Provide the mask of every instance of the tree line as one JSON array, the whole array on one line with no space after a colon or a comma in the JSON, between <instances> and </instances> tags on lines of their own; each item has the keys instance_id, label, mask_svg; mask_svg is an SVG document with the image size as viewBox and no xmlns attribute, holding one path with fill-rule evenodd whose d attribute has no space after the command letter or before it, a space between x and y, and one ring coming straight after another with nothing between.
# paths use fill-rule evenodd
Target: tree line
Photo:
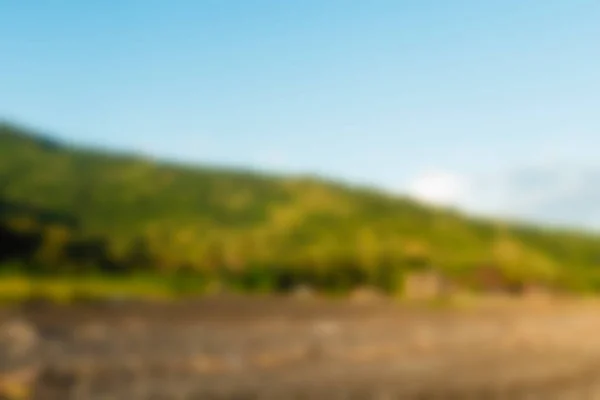
<instances>
[{"instance_id":1,"label":"tree line","mask_svg":"<svg viewBox=\"0 0 600 400\"><path fill-rule=\"evenodd\" d=\"M182 291L188 281L190 290L214 283L246 290L285 291L304 284L326 291L347 291L360 286L373 286L389 293L401 291L405 274L426 268L433 269L465 286L482 288L491 275L507 289L530 284L539 284L579 291L600 290L600 238L589 233L563 230L549 230L522 224L502 223L470 217L452 210L427 207L405 198L362 187L353 187L315 177L299 176L280 177L255 172L157 162L135 155L115 154L89 149L70 147L11 125L0 125L0 265L29 274L88 274L181 276ZM494 271L483 278L481 271Z\"/></svg>"}]
</instances>

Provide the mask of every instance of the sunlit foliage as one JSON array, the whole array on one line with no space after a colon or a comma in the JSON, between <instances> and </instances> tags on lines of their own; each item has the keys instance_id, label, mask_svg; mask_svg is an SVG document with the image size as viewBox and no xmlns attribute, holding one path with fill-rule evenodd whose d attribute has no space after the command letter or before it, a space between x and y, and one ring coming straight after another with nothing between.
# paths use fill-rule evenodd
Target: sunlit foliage
<instances>
[{"instance_id":1,"label":"sunlit foliage","mask_svg":"<svg viewBox=\"0 0 600 400\"><path fill-rule=\"evenodd\" d=\"M247 290L266 291L287 290L299 284L308 284L323 290L345 291L358 286L371 285L393 293L401 288L401 276L412 269L433 268L464 282L480 269L492 267L510 282L537 283L595 290L600 277L600 238L576 232L549 231L516 225L503 226L467 217L450 210L432 209L408 200L366 188L345 186L313 177L279 177L245 171L175 165L156 162L135 155L113 154L92 149L72 148L4 123L0 128L0 262L17 262L25 272L33 274L119 274L152 273L181 277L181 290L207 286L211 281Z\"/></svg>"}]
</instances>

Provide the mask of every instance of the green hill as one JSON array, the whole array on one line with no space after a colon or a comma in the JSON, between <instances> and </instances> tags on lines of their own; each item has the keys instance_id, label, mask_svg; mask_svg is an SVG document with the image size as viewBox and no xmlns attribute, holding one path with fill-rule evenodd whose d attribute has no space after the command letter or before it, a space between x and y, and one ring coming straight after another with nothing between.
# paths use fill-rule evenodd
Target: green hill
<instances>
[{"instance_id":1,"label":"green hill","mask_svg":"<svg viewBox=\"0 0 600 400\"><path fill-rule=\"evenodd\" d=\"M366 188L347 186L309 177L282 177L220 168L181 166L139 157L72 147L3 123L0 127L0 262L30 274L84 274L95 272L111 274L154 273L167 276L174 273L205 277L249 288L286 289L297 283L306 282L325 289L347 289L358 285L373 284L390 291L399 290L399 277L408 270L432 266L466 284L476 285L476 273L484 267L498 271L504 280L512 284L538 282L580 289L596 289L600 264L600 238L589 234L494 223L465 216L453 211L429 208L409 200Z\"/></svg>"}]
</instances>

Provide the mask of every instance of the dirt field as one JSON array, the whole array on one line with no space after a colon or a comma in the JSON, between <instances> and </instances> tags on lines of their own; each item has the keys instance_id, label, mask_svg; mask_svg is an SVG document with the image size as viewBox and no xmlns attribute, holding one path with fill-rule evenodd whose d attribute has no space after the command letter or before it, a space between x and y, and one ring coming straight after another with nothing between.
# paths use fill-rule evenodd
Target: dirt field
<instances>
[{"instance_id":1,"label":"dirt field","mask_svg":"<svg viewBox=\"0 0 600 400\"><path fill-rule=\"evenodd\" d=\"M69 306L34 305L0 310L0 387L11 398L60 399L494 399L600 399L600 306L591 304L523 304L455 309L411 307L383 302L354 304L345 302L268 298L217 297L177 305L122 303Z\"/></svg>"}]
</instances>

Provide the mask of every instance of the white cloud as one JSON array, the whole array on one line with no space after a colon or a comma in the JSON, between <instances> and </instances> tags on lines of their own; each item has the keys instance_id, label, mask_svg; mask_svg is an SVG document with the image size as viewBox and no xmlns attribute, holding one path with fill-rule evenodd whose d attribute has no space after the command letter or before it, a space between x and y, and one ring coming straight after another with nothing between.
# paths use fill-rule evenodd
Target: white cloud
<instances>
[{"instance_id":1,"label":"white cloud","mask_svg":"<svg viewBox=\"0 0 600 400\"><path fill-rule=\"evenodd\" d=\"M409 183L408 190L409 195L419 200L430 204L439 205L455 205L460 202L461 198L465 195L466 189L466 183L463 177L451 172L442 170L435 169L425 171L415 177L413 181Z\"/></svg>"},{"instance_id":2,"label":"white cloud","mask_svg":"<svg viewBox=\"0 0 600 400\"><path fill-rule=\"evenodd\" d=\"M600 229L600 187L595 183L600 182L600 168L582 167L576 168L558 164L531 166L492 174L474 173L467 176L443 170L428 170L417 174L407 187L408 194L421 201L431 204L456 207L471 213L482 215L515 218L545 224L557 224L577 227Z\"/></svg>"}]
</instances>

